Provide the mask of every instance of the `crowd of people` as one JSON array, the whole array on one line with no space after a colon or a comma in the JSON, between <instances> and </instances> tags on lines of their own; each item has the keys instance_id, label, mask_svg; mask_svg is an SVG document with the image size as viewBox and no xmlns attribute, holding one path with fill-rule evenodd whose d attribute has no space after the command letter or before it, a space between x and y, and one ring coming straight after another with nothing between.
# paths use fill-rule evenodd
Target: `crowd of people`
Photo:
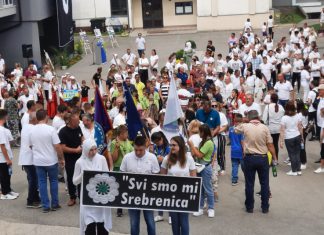
<instances>
[{"instance_id":1,"label":"crowd of people","mask_svg":"<svg viewBox=\"0 0 324 235\"><path fill-rule=\"evenodd\" d=\"M65 182L69 197L68 206L75 206L79 196L83 170L96 170L150 174L163 174L175 176L202 176L202 191L199 211L195 212L193 216L203 216L206 209L209 219L215 216L214 206L218 199L218 180L226 176L226 161L231 160L231 180L233 187L239 184L239 169L240 165L245 177L246 212L254 213L254 180L257 171L261 186L262 213L269 213L269 200L272 196L269 185L269 167L277 165L280 148L287 147L288 157L279 162L292 166L287 176L300 176L307 167L307 140L320 142L320 167L314 173L324 173L324 63L316 43L316 31L305 23L301 28L294 26L289 30L289 36L274 42L273 20L271 15L258 35L249 19L245 22L243 31L237 36L232 32L228 39L228 54L217 53L212 41L208 41L204 55L200 58L194 53L191 42L187 42L183 58L176 58L176 53L171 53L167 61L161 61L155 49L150 52L150 57L146 56L146 41L140 33L136 41L138 56L127 49L120 59L115 53L105 77L102 67L97 68L89 86L84 79L79 83L77 78L67 72L59 79L53 75L50 65L44 65L40 71L32 62L25 71L17 62L13 71L8 71L4 59L0 57L0 169L1 199L15 200L20 194L13 191L10 181L12 173L13 148L20 148L18 164L22 166L27 175L28 187L27 208L41 208L44 213L61 209L58 196L58 183ZM113 130L107 134L108 146L104 156L98 153L95 140L94 100L88 95L91 88L99 88L106 109L112 122ZM80 226L82 234L108 234L112 226L112 214L110 208L92 208L80 206ZM170 83L175 81L178 96L184 115L178 122L179 130L175 133L163 128ZM129 140L127 122L128 118L123 89L129 89L147 134L137 136L133 141ZM188 213L170 211L168 220L172 227L173 234L189 235L189 220ZM155 222L164 221L163 212L143 210L148 234L156 234ZM140 234L139 224L141 210L129 209L131 235ZM76 90L75 96L68 101L65 96L65 91ZM117 209L117 218L124 215L122 209ZM47 189L47 180L50 187L50 200ZM226 152L226 145L230 145L230 151Z\"/></svg>"}]
</instances>

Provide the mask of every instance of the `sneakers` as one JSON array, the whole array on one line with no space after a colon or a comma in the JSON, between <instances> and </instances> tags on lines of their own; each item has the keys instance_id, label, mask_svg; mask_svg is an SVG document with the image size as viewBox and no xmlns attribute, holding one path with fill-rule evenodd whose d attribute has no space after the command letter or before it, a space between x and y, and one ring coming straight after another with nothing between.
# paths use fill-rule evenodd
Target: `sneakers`
<instances>
[{"instance_id":1,"label":"sneakers","mask_svg":"<svg viewBox=\"0 0 324 235\"><path fill-rule=\"evenodd\" d=\"M288 158L283 162L287 164L290 163L290 159Z\"/></svg>"},{"instance_id":2,"label":"sneakers","mask_svg":"<svg viewBox=\"0 0 324 235\"><path fill-rule=\"evenodd\" d=\"M158 215L159 216L155 216L154 221L157 222L163 221L164 219L162 216Z\"/></svg>"},{"instance_id":3,"label":"sneakers","mask_svg":"<svg viewBox=\"0 0 324 235\"><path fill-rule=\"evenodd\" d=\"M306 164L301 164L301 170L305 170L306 168Z\"/></svg>"},{"instance_id":4,"label":"sneakers","mask_svg":"<svg viewBox=\"0 0 324 235\"><path fill-rule=\"evenodd\" d=\"M232 181L232 186L235 186L239 184L237 183L239 182L235 181L233 183Z\"/></svg>"},{"instance_id":5,"label":"sneakers","mask_svg":"<svg viewBox=\"0 0 324 235\"><path fill-rule=\"evenodd\" d=\"M208 217L210 218L214 218L215 214L214 209L208 209Z\"/></svg>"},{"instance_id":6,"label":"sneakers","mask_svg":"<svg viewBox=\"0 0 324 235\"><path fill-rule=\"evenodd\" d=\"M199 209L199 211L198 212L194 212L193 215L194 216L198 217L199 216L203 215L203 209Z\"/></svg>"},{"instance_id":7,"label":"sneakers","mask_svg":"<svg viewBox=\"0 0 324 235\"><path fill-rule=\"evenodd\" d=\"M301 171L297 171L297 175L300 176L302 175L302 172Z\"/></svg>"},{"instance_id":8,"label":"sneakers","mask_svg":"<svg viewBox=\"0 0 324 235\"><path fill-rule=\"evenodd\" d=\"M49 213L50 212L50 208L43 208L42 212L45 213Z\"/></svg>"},{"instance_id":9,"label":"sneakers","mask_svg":"<svg viewBox=\"0 0 324 235\"><path fill-rule=\"evenodd\" d=\"M289 162L288 161L287 166L291 166L291 162Z\"/></svg>"},{"instance_id":10,"label":"sneakers","mask_svg":"<svg viewBox=\"0 0 324 235\"><path fill-rule=\"evenodd\" d=\"M298 175L297 172L294 172L290 171L286 173L288 176L297 176Z\"/></svg>"},{"instance_id":11,"label":"sneakers","mask_svg":"<svg viewBox=\"0 0 324 235\"><path fill-rule=\"evenodd\" d=\"M5 195L2 194L0 198L2 200L13 200L17 198L17 196L14 196L9 193Z\"/></svg>"},{"instance_id":12,"label":"sneakers","mask_svg":"<svg viewBox=\"0 0 324 235\"><path fill-rule=\"evenodd\" d=\"M43 206L39 203L31 203L33 204L28 203L26 206L26 208L30 208L35 209L41 208Z\"/></svg>"},{"instance_id":13,"label":"sneakers","mask_svg":"<svg viewBox=\"0 0 324 235\"><path fill-rule=\"evenodd\" d=\"M321 173L324 173L324 168L320 168L322 167L318 168L318 169L313 172L315 173L319 173L317 174Z\"/></svg>"},{"instance_id":14,"label":"sneakers","mask_svg":"<svg viewBox=\"0 0 324 235\"><path fill-rule=\"evenodd\" d=\"M9 194L16 197L19 197L19 193L17 193L13 191L12 190Z\"/></svg>"},{"instance_id":15,"label":"sneakers","mask_svg":"<svg viewBox=\"0 0 324 235\"><path fill-rule=\"evenodd\" d=\"M56 211L62 207L59 205L55 205L57 206L52 206L51 210L54 211Z\"/></svg>"}]
</instances>

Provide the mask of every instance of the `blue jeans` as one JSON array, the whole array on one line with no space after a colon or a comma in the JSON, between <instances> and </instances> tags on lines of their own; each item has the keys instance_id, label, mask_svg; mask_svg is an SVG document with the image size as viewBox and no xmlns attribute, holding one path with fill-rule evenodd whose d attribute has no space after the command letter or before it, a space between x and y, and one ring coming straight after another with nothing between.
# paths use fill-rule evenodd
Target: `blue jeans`
<instances>
[{"instance_id":1,"label":"blue jeans","mask_svg":"<svg viewBox=\"0 0 324 235\"><path fill-rule=\"evenodd\" d=\"M139 235L140 233L140 215L142 210L144 215L144 216L147 226L147 234L150 235L155 235L156 233L156 231L154 219L154 211L143 210L133 209L129 209L128 212L130 220L131 234L132 235Z\"/></svg>"},{"instance_id":2,"label":"blue jeans","mask_svg":"<svg viewBox=\"0 0 324 235\"><path fill-rule=\"evenodd\" d=\"M178 212L170 212L170 215L172 223L172 229L173 235L189 235L189 215L188 213Z\"/></svg>"},{"instance_id":3,"label":"blue jeans","mask_svg":"<svg viewBox=\"0 0 324 235\"><path fill-rule=\"evenodd\" d=\"M284 109L289 100L281 100L279 99L278 103L283 106Z\"/></svg>"},{"instance_id":4,"label":"blue jeans","mask_svg":"<svg viewBox=\"0 0 324 235\"><path fill-rule=\"evenodd\" d=\"M197 175L200 177L202 177L202 188L201 192L200 209L202 209L204 205L204 201L205 195L206 193L207 197L208 209L213 209L214 207L214 193L212 185L212 169L211 165L209 165L205 167L203 171L202 171Z\"/></svg>"},{"instance_id":5,"label":"blue jeans","mask_svg":"<svg viewBox=\"0 0 324 235\"><path fill-rule=\"evenodd\" d=\"M40 202L40 199L38 189L38 179L35 166L33 165L24 165L23 168L27 175L28 187L28 191L27 204L32 204L36 202Z\"/></svg>"},{"instance_id":6,"label":"blue jeans","mask_svg":"<svg viewBox=\"0 0 324 235\"><path fill-rule=\"evenodd\" d=\"M262 209L269 209L269 164L267 155L248 155L244 157L244 163L245 185L245 190L246 198L245 203L246 209L250 210L254 208L254 191L255 175L257 171L261 187L261 205Z\"/></svg>"},{"instance_id":7,"label":"blue jeans","mask_svg":"<svg viewBox=\"0 0 324 235\"><path fill-rule=\"evenodd\" d=\"M244 170L244 166L243 159L237 158L231 158L232 164L232 183L233 183L238 181L238 173L239 167L241 164L241 168L243 172Z\"/></svg>"},{"instance_id":8,"label":"blue jeans","mask_svg":"<svg viewBox=\"0 0 324 235\"><path fill-rule=\"evenodd\" d=\"M41 199L42 206L44 209L48 209L52 206L53 207L57 206L59 205L58 194L58 164L55 164L51 166L36 166L36 170L38 179L38 182ZM50 185L51 201L51 205L49 200L47 188L47 176L49 179Z\"/></svg>"}]
</instances>

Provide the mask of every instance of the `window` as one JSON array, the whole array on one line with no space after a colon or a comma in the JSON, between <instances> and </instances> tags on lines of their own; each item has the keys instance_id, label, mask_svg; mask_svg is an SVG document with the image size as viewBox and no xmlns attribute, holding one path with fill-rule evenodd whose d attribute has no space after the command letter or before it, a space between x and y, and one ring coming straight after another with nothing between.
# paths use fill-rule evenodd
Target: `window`
<instances>
[{"instance_id":1,"label":"window","mask_svg":"<svg viewBox=\"0 0 324 235\"><path fill-rule=\"evenodd\" d=\"M128 11L127 0L110 0L111 6L111 16L126 16L128 15Z\"/></svg>"},{"instance_id":2,"label":"window","mask_svg":"<svg viewBox=\"0 0 324 235\"><path fill-rule=\"evenodd\" d=\"M193 14L193 5L192 1L190 2L176 2L175 5L175 13L176 15Z\"/></svg>"}]
</instances>

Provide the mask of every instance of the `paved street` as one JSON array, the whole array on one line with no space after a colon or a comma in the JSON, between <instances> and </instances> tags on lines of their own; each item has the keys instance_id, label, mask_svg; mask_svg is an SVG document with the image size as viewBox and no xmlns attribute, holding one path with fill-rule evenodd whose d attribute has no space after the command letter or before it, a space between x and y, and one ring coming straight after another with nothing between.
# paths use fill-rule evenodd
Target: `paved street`
<instances>
[{"instance_id":1,"label":"paved street","mask_svg":"<svg viewBox=\"0 0 324 235\"><path fill-rule=\"evenodd\" d=\"M215 218L210 219L205 215L198 218L190 216L190 230L192 235L202 234L235 235L269 235L278 234L285 235L324 234L323 212L324 208L324 174L318 176L312 172L319 166L313 162L319 158L320 147L318 142L307 142L306 147L309 162L306 169L301 177L290 177L285 174L290 168L282 162L287 156L286 150L281 150L277 178L270 177L271 183L271 190L273 197L270 201L270 213L266 215L262 214L260 208L260 199L255 197L255 214L247 214L244 209L244 180L241 172L238 186L231 186L229 148L226 149L227 165L226 175L219 177L219 192L220 200L215 206ZM59 193L62 209L56 212L44 214L39 209L26 209L27 185L25 173L17 165L18 149L15 149L14 172L12 178L12 188L21 194L17 200L9 201L0 201L0 234L31 234L35 235L42 234L79 234L79 207L77 206L71 208L66 206L68 197L64 184L60 184ZM185 41L189 39L196 40L198 52L204 50L208 39L213 40L217 52L226 53L227 49L226 42L230 32L199 32L201 33L176 35L146 36L148 57L150 49L155 48L160 56L160 68L164 65L169 54L184 47ZM80 80L85 79L89 83L97 65L92 65L92 55L86 55L83 60L67 70ZM108 62L112 57L112 53L118 53L120 57L128 47L135 53L134 38L117 38L121 48L113 49L108 47ZM121 218L114 217L117 211L113 210L113 232L124 234L129 234L129 219L127 214ZM171 228L165 220L157 224L157 234L164 235L171 235ZM276 39L287 35L288 26L275 29ZM145 223L142 217L141 234L145 234ZM324 47L324 41L322 38L318 40L320 49ZM104 65L104 73L106 77L108 65ZM259 184L257 183L254 190L259 190ZM66 71L56 71L61 75Z\"/></svg>"}]
</instances>

